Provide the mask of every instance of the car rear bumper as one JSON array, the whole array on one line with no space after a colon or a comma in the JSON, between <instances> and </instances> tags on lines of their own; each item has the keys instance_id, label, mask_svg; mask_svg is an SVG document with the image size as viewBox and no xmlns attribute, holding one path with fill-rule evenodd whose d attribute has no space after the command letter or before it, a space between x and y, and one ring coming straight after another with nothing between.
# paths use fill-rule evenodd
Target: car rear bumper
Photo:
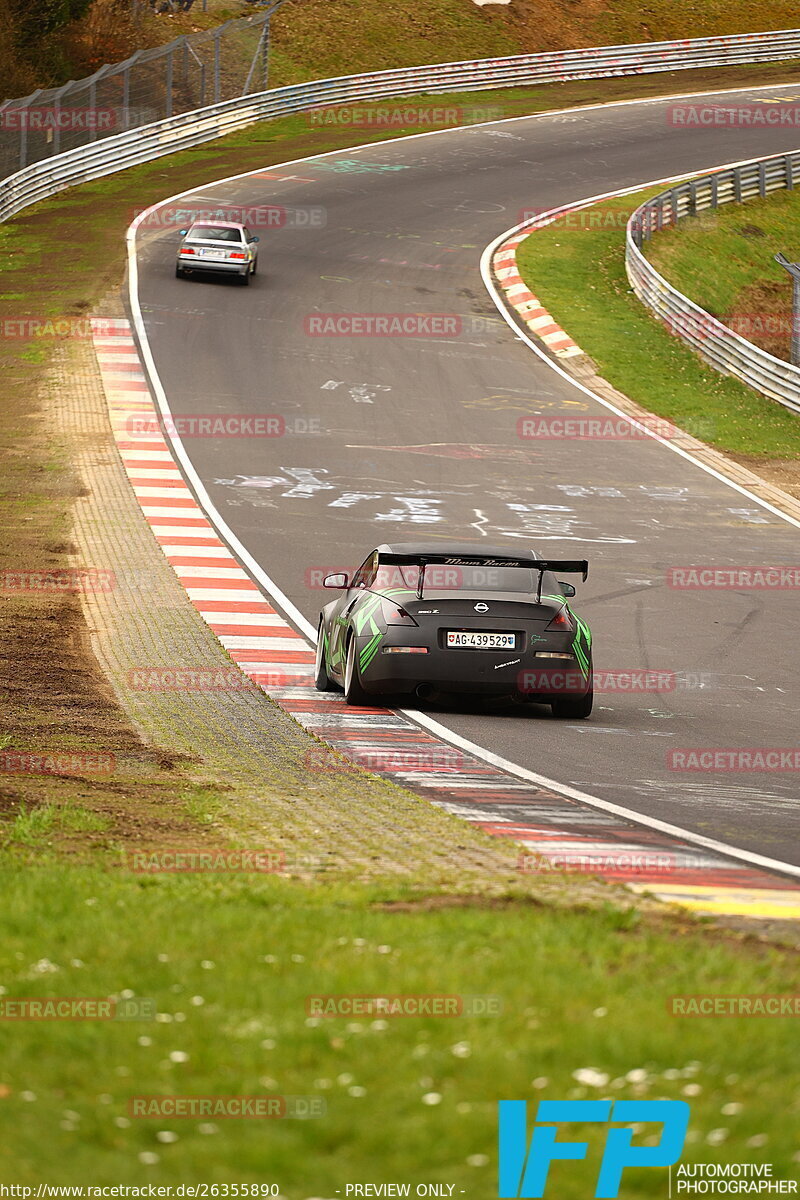
<instances>
[{"instance_id":1,"label":"car rear bumper","mask_svg":"<svg viewBox=\"0 0 800 1200\"><path fill-rule=\"evenodd\" d=\"M178 266L184 269L208 272L217 272L227 274L246 274L251 266L250 262L199 259L195 256L186 256L178 255Z\"/></svg>"},{"instance_id":2,"label":"car rear bumper","mask_svg":"<svg viewBox=\"0 0 800 1200\"><path fill-rule=\"evenodd\" d=\"M526 630L522 650L445 649L434 632L403 627L390 629L376 648L372 638L358 636L357 641L361 681L364 690L371 694L391 693L408 694L425 684L435 691L491 695L522 695L532 700L577 699L587 694L591 685L590 671L584 669L572 649L573 634L557 632L545 635ZM423 647L427 653L398 653L398 647ZM546 657L549 653L563 656L558 658Z\"/></svg>"}]
</instances>

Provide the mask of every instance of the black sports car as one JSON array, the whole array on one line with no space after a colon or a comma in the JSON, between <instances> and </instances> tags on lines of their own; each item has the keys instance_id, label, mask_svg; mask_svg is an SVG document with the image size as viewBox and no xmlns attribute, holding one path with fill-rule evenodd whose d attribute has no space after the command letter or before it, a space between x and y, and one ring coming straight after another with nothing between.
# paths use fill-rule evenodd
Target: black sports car
<instances>
[{"instance_id":1,"label":"black sports car","mask_svg":"<svg viewBox=\"0 0 800 1200\"><path fill-rule=\"evenodd\" d=\"M341 590L342 596L323 607L319 621L315 683L320 692L341 686L349 704L366 705L376 696L415 694L419 699L437 693L469 693L504 696L550 704L556 717L585 718L591 713L593 697L591 632L568 605L575 586L557 580L556 574L578 573L587 579L588 562L542 559L533 549L417 543L378 546L349 579L345 573L326 576L323 587Z\"/></svg>"}]
</instances>

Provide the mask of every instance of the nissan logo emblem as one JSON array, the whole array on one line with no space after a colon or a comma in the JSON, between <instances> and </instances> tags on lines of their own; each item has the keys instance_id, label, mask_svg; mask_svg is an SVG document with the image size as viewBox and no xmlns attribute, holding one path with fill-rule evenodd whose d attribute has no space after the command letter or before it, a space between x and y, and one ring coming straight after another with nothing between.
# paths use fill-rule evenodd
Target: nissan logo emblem
<instances>
[{"instance_id":1,"label":"nissan logo emblem","mask_svg":"<svg viewBox=\"0 0 800 1200\"><path fill-rule=\"evenodd\" d=\"M489 611L489 606L483 602L479 602L474 605L474 611L484 613Z\"/></svg>"}]
</instances>

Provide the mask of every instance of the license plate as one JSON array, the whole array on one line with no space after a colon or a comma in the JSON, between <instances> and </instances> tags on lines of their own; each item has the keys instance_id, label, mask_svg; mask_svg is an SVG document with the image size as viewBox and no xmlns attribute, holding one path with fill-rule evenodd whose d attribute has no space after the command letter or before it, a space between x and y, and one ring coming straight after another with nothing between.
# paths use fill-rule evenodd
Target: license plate
<instances>
[{"instance_id":1,"label":"license plate","mask_svg":"<svg viewBox=\"0 0 800 1200\"><path fill-rule=\"evenodd\" d=\"M201 249L200 254L204 257L212 259L223 259L225 256L225 251L214 249Z\"/></svg>"},{"instance_id":2,"label":"license plate","mask_svg":"<svg viewBox=\"0 0 800 1200\"><path fill-rule=\"evenodd\" d=\"M505 633L469 631L446 631L446 647L451 648L470 648L500 650L515 650L515 633Z\"/></svg>"}]
</instances>

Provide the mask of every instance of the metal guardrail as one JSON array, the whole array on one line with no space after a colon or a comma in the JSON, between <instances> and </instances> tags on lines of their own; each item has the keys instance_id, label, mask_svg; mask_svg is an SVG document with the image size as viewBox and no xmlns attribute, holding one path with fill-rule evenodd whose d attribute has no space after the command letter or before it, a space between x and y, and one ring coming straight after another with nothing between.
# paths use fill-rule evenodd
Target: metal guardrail
<instances>
[{"instance_id":1,"label":"metal guardrail","mask_svg":"<svg viewBox=\"0 0 800 1200\"><path fill-rule=\"evenodd\" d=\"M0 221L65 188L211 140L260 121L310 109L403 96L492 89L522 85L689 69L698 67L787 60L800 57L800 29L733 36L573 50L416 67L347 76L284 87L219 103L117 134L91 140L84 145L31 164L0 182Z\"/></svg>"},{"instance_id":2,"label":"metal guardrail","mask_svg":"<svg viewBox=\"0 0 800 1200\"><path fill-rule=\"evenodd\" d=\"M800 181L800 151L788 155L772 156L676 185L655 196L631 214L626 231L626 267L628 278L637 297L679 337L715 369L738 379L795 412L800 413L800 368L770 354L735 332L673 287L645 257L641 247L656 232L672 226L680 220L728 203L740 203L752 198L763 197L776 190L791 189Z\"/></svg>"}]
</instances>

